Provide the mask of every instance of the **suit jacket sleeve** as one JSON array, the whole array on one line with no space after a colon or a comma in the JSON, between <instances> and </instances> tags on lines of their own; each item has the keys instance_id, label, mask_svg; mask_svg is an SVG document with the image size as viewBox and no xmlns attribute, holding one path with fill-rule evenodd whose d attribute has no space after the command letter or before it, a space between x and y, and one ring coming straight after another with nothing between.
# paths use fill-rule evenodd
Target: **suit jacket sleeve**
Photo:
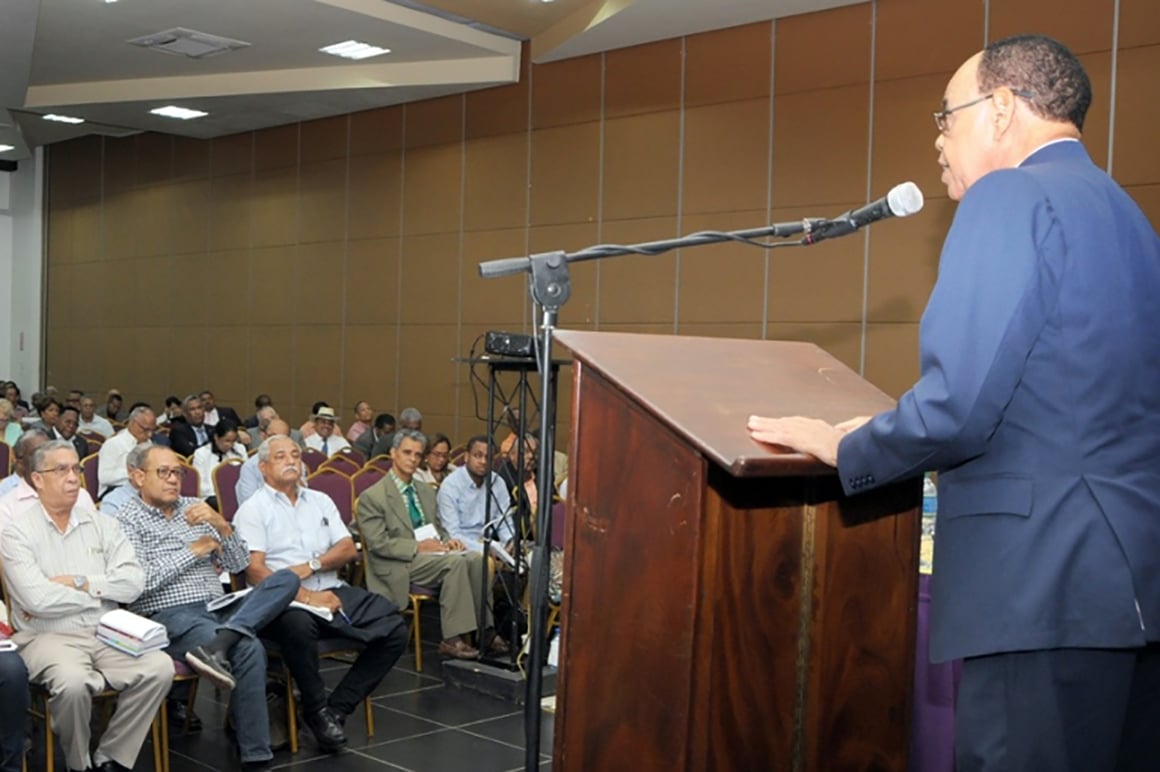
<instances>
[{"instance_id":1,"label":"suit jacket sleeve","mask_svg":"<svg viewBox=\"0 0 1160 772\"><path fill-rule=\"evenodd\" d=\"M847 494L960 464L983 452L1020 380L1030 351L1053 311L1058 292L1056 267L1043 254L1062 254L1062 233L1049 202L1037 183L1016 169L993 172L975 183L962 200L943 249L937 281L920 325L921 377L900 399L895 409L883 413L841 440L837 465Z\"/></svg>"},{"instance_id":2,"label":"suit jacket sleeve","mask_svg":"<svg viewBox=\"0 0 1160 772\"><path fill-rule=\"evenodd\" d=\"M358 521L364 549L378 558L408 562L414 559L417 552L417 543L411 530L402 528L392 510L387 485L394 485L389 479L385 479L385 483L380 483L367 490L359 499L358 508Z\"/></svg>"}]
</instances>

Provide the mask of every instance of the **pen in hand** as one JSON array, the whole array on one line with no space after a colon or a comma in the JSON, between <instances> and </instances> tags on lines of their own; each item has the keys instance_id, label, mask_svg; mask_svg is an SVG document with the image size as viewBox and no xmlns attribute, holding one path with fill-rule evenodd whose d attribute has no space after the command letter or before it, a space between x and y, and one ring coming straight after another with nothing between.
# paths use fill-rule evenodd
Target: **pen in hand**
<instances>
[{"instance_id":1,"label":"pen in hand","mask_svg":"<svg viewBox=\"0 0 1160 772\"><path fill-rule=\"evenodd\" d=\"M340 606L337 610L339 614L345 622L349 624L353 624L350 618Z\"/></svg>"}]
</instances>

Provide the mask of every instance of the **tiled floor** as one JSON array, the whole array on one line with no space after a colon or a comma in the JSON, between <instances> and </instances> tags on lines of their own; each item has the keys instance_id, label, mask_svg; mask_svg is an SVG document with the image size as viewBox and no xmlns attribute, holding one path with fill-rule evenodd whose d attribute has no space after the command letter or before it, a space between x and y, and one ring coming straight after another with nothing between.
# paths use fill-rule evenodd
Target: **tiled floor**
<instances>
[{"instance_id":1,"label":"tiled floor","mask_svg":"<svg viewBox=\"0 0 1160 772\"><path fill-rule=\"evenodd\" d=\"M291 755L288 750L276 751L274 763L278 769L336 772L365 772L406 769L415 772L501 772L525 769L523 715L521 706L442 684L435 641L424 642L423 673L416 672L413 653L406 653L373 695L374 737L367 737L363 711L357 711L347 721L348 748L338 754L319 753L308 729L301 729L299 753ZM198 693L197 712L204 724L203 731L182 737L177 730L171 731L171 772L197 772L238 770L236 747L225 731L225 709L214 689L203 684ZM541 769L549 771L554 716L544 713L541 747ZM151 745L145 743L134 772L149 772L153 769ZM336 684L346 666L338 664L326 668L327 685ZM438 616L429 620L424 613L423 632L438 634ZM28 762L30 771L43 769L43 753L34 753Z\"/></svg>"}]
</instances>

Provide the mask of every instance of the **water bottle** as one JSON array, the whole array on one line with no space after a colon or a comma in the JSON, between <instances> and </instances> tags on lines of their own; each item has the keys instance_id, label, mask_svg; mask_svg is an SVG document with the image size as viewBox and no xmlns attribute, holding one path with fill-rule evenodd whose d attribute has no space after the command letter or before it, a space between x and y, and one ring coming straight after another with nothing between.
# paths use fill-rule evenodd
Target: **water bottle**
<instances>
[{"instance_id":1,"label":"water bottle","mask_svg":"<svg viewBox=\"0 0 1160 772\"><path fill-rule=\"evenodd\" d=\"M932 475L929 473L924 476L923 485L922 515L920 553L920 573L930 575L933 570L933 560L934 542L937 511L937 489Z\"/></svg>"}]
</instances>

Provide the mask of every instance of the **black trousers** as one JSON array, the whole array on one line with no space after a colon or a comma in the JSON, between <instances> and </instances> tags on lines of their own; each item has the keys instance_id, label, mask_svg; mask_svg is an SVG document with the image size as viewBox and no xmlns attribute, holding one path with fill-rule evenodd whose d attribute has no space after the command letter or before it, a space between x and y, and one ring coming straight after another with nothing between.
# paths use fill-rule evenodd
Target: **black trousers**
<instances>
[{"instance_id":1,"label":"black trousers","mask_svg":"<svg viewBox=\"0 0 1160 772\"><path fill-rule=\"evenodd\" d=\"M332 623L304 610L289 608L262 631L262 636L275 641L280 647L282 656L300 690L304 714L313 713L328 705L343 717L350 715L365 698L372 693L402 654L407 644L407 630L397 607L384 597L357 587L345 586L332 590L341 598L343 610L351 620L349 624L337 615ZM333 638L357 641L366 646L331 694L328 701L320 669L318 641Z\"/></svg>"},{"instance_id":2,"label":"black trousers","mask_svg":"<svg viewBox=\"0 0 1160 772\"><path fill-rule=\"evenodd\" d=\"M1153 772L1160 769L1160 643L1137 649L1064 649L1008 653L969 658L964 663L956 710L956 772Z\"/></svg>"}]
</instances>

